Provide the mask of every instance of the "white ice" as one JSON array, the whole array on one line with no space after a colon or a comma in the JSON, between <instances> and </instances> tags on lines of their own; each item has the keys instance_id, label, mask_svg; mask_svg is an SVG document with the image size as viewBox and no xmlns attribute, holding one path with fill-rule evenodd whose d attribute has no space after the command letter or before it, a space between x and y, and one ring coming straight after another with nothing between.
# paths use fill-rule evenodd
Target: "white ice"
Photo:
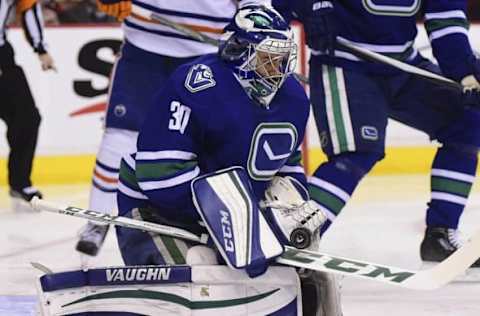
<instances>
[{"instance_id":1,"label":"white ice","mask_svg":"<svg viewBox=\"0 0 480 316\"><path fill-rule=\"evenodd\" d=\"M429 177L425 175L408 176L371 176L364 180L350 203L323 240L322 249L337 255L392 265L413 270L419 269L421 265L418 249L423 234L426 203L429 197ZM15 213L10 210L6 187L0 187L0 316L34 315L35 293L34 279L41 273L31 267L30 262L39 262L55 271L78 269L81 265L80 257L74 250L78 232L84 223L82 219L47 213ZM413 291L369 281L349 278L343 280L343 309L346 316L480 316L480 283L454 283L436 291ZM88 185L66 185L62 186L40 186L48 200L83 207L87 205ZM467 236L480 227L480 190L477 185L473 190L472 195L462 220L462 228ZM98 257L88 261L88 266L122 265L113 233L109 233L104 247Z\"/></svg>"}]
</instances>

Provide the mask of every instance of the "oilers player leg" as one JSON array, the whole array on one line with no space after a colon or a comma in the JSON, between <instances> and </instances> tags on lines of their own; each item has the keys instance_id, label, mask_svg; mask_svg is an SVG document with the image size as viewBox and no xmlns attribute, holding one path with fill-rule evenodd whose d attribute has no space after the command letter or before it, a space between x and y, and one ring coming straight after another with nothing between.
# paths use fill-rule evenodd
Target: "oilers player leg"
<instances>
[{"instance_id":1,"label":"oilers player leg","mask_svg":"<svg viewBox=\"0 0 480 316\"><path fill-rule=\"evenodd\" d=\"M95 168L93 174L92 185L90 193L89 208L93 210L109 214L117 214L117 205L116 194L118 185L119 169L121 158L124 154L134 152L136 146L137 132L113 128L107 128L103 136L102 142L98 153ZM76 249L80 252L88 255L95 256L98 252L103 242L108 231L109 226L105 225L100 225L89 222L84 229L77 244Z\"/></svg>"}]
</instances>

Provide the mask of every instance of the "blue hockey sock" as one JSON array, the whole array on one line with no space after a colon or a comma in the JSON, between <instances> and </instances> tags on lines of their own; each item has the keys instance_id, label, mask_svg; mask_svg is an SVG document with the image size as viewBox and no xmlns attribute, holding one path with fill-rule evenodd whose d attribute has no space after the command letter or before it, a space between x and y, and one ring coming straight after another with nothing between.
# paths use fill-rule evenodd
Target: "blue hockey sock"
<instances>
[{"instance_id":1,"label":"blue hockey sock","mask_svg":"<svg viewBox=\"0 0 480 316\"><path fill-rule=\"evenodd\" d=\"M443 227L457 229L459 220L467 201L472 185L474 181L477 167L477 156L476 152L470 152L457 148L445 146L438 149L432 166L431 179L431 200L428 204L428 207L426 220L427 226L438 227Z\"/></svg>"},{"instance_id":2,"label":"blue hockey sock","mask_svg":"<svg viewBox=\"0 0 480 316\"><path fill-rule=\"evenodd\" d=\"M325 212L328 218L327 222L322 226L320 234L323 234L338 215L350 198L351 195L364 175L368 172L384 155L363 153L346 153L331 159L320 166L309 179L309 190L310 198L319 204Z\"/></svg>"}]
</instances>

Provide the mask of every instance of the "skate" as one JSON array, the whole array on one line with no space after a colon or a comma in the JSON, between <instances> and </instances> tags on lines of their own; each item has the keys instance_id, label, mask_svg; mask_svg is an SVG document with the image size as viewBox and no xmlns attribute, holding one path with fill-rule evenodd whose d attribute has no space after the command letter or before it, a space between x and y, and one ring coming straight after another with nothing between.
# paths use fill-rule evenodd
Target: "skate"
<instances>
[{"instance_id":1,"label":"skate","mask_svg":"<svg viewBox=\"0 0 480 316\"><path fill-rule=\"evenodd\" d=\"M22 189L17 190L13 189L10 190L9 193L11 200L12 209L16 212L34 212L34 210L31 206L29 202L31 201L33 197L37 197L42 199L43 195L39 190L33 187L27 187Z\"/></svg>"},{"instance_id":2,"label":"skate","mask_svg":"<svg viewBox=\"0 0 480 316\"><path fill-rule=\"evenodd\" d=\"M459 231L454 229L439 227L428 227L426 230L425 235L420 248L420 256L426 267L442 261L449 257L454 252L461 247L463 243L460 237ZM469 270L467 270L465 274L459 277L456 281L480 281L480 258L474 262Z\"/></svg>"},{"instance_id":3,"label":"skate","mask_svg":"<svg viewBox=\"0 0 480 316\"><path fill-rule=\"evenodd\" d=\"M101 247L102 246L109 228L109 225L99 225L89 222L83 231L80 235L80 239L76 246L76 250L84 254L91 256L96 256Z\"/></svg>"}]
</instances>

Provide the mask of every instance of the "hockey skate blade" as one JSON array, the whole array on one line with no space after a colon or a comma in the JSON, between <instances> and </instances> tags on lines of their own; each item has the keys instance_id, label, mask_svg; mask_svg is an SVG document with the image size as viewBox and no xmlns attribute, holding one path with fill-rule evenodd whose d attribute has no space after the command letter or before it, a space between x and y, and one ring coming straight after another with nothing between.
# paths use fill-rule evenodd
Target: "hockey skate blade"
<instances>
[{"instance_id":1,"label":"hockey skate blade","mask_svg":"<svg viewBox=\"0 0 480 316\"><path fill-rule=\"evenodd\" d=\"M44 273L45 274L53 274L53 271L49 268L42 264L38 262L30 262L31 265L36 269Z\"/></svg>"},{"instance_id":2,"label":"hockey skate blade","mask_svg":"<svg viewBox=\"0 0 480 316\"><path fill-rule=\"evenodd\" d=\"M460 274L452 281L450 282L455 283L476 283L480 282L480 268L469 268ZM431 262L423 261L422 265L420 270L427 270L432 268L438 264L440 263L436 262Z\"/></svg>"}]
</instances>

